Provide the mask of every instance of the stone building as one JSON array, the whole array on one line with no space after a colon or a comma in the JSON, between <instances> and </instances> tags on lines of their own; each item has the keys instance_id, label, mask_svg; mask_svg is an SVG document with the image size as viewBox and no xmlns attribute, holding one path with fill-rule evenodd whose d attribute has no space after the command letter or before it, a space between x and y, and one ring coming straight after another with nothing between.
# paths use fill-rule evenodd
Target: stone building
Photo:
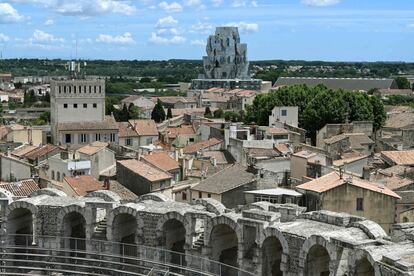
<instances>
[{"instance_id":1,"label":"stone building","mask_svg":"<svg viewBox=\"0 0 414 276\"><path fill-rule=\"evenodd\" d=\"M85 144L96 141L118 142L118 127L112 116L105 116L105 81L101 79L92 80L78 79L59 81L55 80L51 81L51 117L52 139L55 144L64 144L75 147L80 144Z\"/></svg>"},{"instance_id":2,"label":"stone building","mask_svg":"<svg viewBox=\"0 0 414 276\"><path fill-rule=\"evenodd\" d=\"M49 189L38 190L25 199L14 200L8 191L0 189L2 222L0 234L3 259L10 258L10 262L0 264L2 271L23 274L43 270L81 275L92 274L147 275L163 267L168 269L181 268L173 275L241 275L245 276L260 275L300 275L373 275L377 276L414 275L413 261L414 241L412 224L399 224L394 227L392 236L388 236L382 228L374 222L363 218L342 213L323 211L304 213L304 209L292 204L274 204L267 202L257 202L238 210L229 210L213 199L199 199L192 205L172 201L159 194L148 194L133 202L123 203L118 195L106 190L96 191L79 198L70 198L60 191ZM13 256L15 250L25 257L34 252L37 258L25 258L23 262ZM74 250L76 262L69 261L74 257L61 251Z\"/></svg>"}]
</instances>

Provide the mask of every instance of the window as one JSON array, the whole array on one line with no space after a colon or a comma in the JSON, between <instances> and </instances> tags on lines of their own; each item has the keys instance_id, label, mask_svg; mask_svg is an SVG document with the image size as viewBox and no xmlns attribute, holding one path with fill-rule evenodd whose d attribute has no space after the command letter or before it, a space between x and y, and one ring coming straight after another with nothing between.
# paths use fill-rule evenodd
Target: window
<instances>
[{"instance_id":1,"label":"window","mask_svg":"<svg viewBox=\"0 0 414 276\"><path fill-rule=\"evenodd\" d=\"M61 92L61 86L58 87L59 93L60 95Z\"/></svg>"},{"instance_id":2,"label":"window","mask_svg":"<svg viewBox=\"0 0 414 276\"><path fill-rule=\"evenodd\" d=\"M89 93L91 93L92 89L91 90L91 86L89 86Z\"/></svg>"},{"instance_id":3,"label":"window","mask_svg":"<svg viewBox=\"0 0 414 276\"><path fill-rule=\"evenodd\" d=\"M101 86L99 86L99 93L101 93Z\"/></svg>"},{"instance_id":4,"label":"window","mask_svg":"<svg viewBox=\"0 0 414 276\"><path fill-rule=\"evenodd\" d=\"M189 142L194 142L194 138L189 138Z\"/></svg>"},{"instance_id":5,"label":"window","mask_svg":"<svg viewBox=\"0 0 414 276\"><path fill-rule=\"evenodd\" d=\"M86 138L88 138L87 134L80 134L79 138L79 142L82 143L86 143L88 139Z\"/></svg>"},{"instance_id":6,"label":"window","mask_svg":"<svg viewBox=\"0 0 414 276\"><path fill-rule=\"evenodd\" d=\"M287 110L283 110L285 109L281 110L281 116L287 116Z\"/></svg>"},{"instance_id":7,"label":"window","mask_svg":"<svg viewBox=\"0 0 414 276\"><path fill-rule=\"evenodd\" d=\"M54 180L55 178L55 173L52 169L51 174L51 179Z\"/></svg>"},{"instance_id":8,"label":"window","mask_svg":"<svg viewBox=\"0 0 414 276\"><path fill-rule=\"evenodd\" d=\"M75 85L73 88L74 90L75 95L77 91L76 92L77 88Z\"/></svg>"},{"instance_id":9,"label":"window","mask_svg":"<svg viewBox=\"0 0 414 276\"><path fill-rule=\"evenodd\" d=\"M211 198L211 194L209 192L208 194L208 198Z\"/></svg>"},{"instance_id":10,"label":"window","mask_svg":"<svg viewBox=\"0 0 414 276\"><path fill-rule=\"evenodd\" d=\"M76 108L79 106L75 103L74 105L73 103L73 107Z\"/></svg>"},{"instance_id":11,"label":"window","mask_svg":"<svg viewBox=\"0 0 414 276\"><path fill-rule=\"evenodd\" d=\"M66 86L63 86L63 92L66 93Z\"/></svg>"},{"instance_id":12,"label":"window","mask_svg":"<svg viewBox=\"0 0 414 276\"><path fill-rule=\"evenodd\" d=\"M363 208L363 198L357 198L356 203L356 209L357 211L361 211L365 210Z\"/></svg>"},{"instance_id":13,"label":"window","mask_svg":"<svg viewBox=\"0 0 414 276\"><path fill-rule=\"evenodd\" d=\"M127 138L125 142L125 145L128 146L132 146L132 139L131 138Z\"/></svg>"},{"instance_id":14,"label":"window","mask_svg":"<svg viewBox=\"0 0 414 276\"><path fill-rule=\"evenodd\" d=\"M99 133L97 133L95 137L96 142L97 141L100 141L101 139L101 134Z\"/></svg>"},{"instance_id":15,"label":"window","mask_svg":"<svg viewBox=\"0 0 414 276\"><path fill-rule=\"evenodd\" d=\"M63 105L64 108L68 108L68 104L66 103L64 104Z\"/></svg>"},{"instance_id":16,"label":"window","mask_svg":"<svg viewBox=\"0 0 414 276\"><path fill-rule=\"evenodd\" d=\"M83 108L87 108L87 103L84 103L83 106Z\"/></svg>"},{"instance_id":17,"label":"window","mask_svg":"<svg viewBox=\"0 0 414 276\"><path fill-rule=\"evenodd\" d=\"M65 134L65 143L71 143L71 134Z\"/></svg>"},{"instance_id":18,"label":"window","mask_svg":"<svg viewBox=\"0 0 414 276\"><path fill-rule=\"evenodd\" d=\"M94 93L96 93L97 92L96 87L95 85L94 87Z\"/></svg>"},{"instance_id":19,"label":"window","mask_svg":"<svg viewBox=\"0 0 414 276\"><path fill-rule=\"evenodd\" d=\"M93 103L93 108L97 108L97 104L95 103Z\"/></svg>"},{"instance_id":20,"label":"window","mask_svg":"<svg viewBox=\"0 0 414 276\"><path fill-rule=\"evenodd\" d=\"M199 198L202 198L202 192L199 192L198 194Z\"/></svg>"},{"instance_id":21,"label":"window","mask_svg":"<svg viewBox=\"0 0 414 276\"><path fill-rule=\"evenodd\" d=\"M56 176L57 174L56 179L58 181L60 181L60 172L57 172Z\"/></svg>"},{"instance_id":22,"label":"window","mask_svg":"<svg viewBox=\"0 0 414 276\"><path fill-rule=\"evenodd\" d=\"M187 200L187 196L186 192L182 192L182 200Z\"/></svg>"},{"instance_id":23,"label":"window","mask_svg":"<svg viewBox=\"0 0 414 276\"><path fill-rule=\"evenodd\" d=\"M111 142L115 142L115 133L111 133L110 136L110 140Z\"/></svg>"}]
</instances>

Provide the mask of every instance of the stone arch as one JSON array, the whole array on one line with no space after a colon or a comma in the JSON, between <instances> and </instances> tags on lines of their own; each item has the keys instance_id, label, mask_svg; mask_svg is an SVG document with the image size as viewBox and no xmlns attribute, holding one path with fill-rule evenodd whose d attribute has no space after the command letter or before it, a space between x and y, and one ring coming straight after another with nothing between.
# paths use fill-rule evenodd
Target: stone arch
<instances>
[{"instance_id":1,"label":"stone arch","mask_svg":"<svg viewBox=\"0 0 414 276\"><path fill-rule=\"evenodd\" d=\"M263 233L263 237L259 245L260 245L262 258L262 275L270 275L274 276L279 275L283 275L283 272L286 271L286 267L288 263L289 253L289 246L287 241L281 232L276 228L266 228Z\"/></svg>"},{"instance_id":2,"label":"stone arch","mask_svg":"<svg viewBox=\"0 0 414 276\"><path fill-rule=\"evenodd\" d=\"M118 203L121 202L122 198L119 195L112 191L106 190L99 190L86 194L84 197L88 198L93 197L95 197L103 199L105 201L110 202L114 202Z\"/></svg>"},{"instance_id":3,"label":"stone arch","mask_svg":"<svg viewBox=\"0 0 414 276\"><path fill-rule=\"evenodd\" d=\"M171 199L164 195L159 193L150 193L143 195L140 197L140 201L147 200L151 200L159 202L167 202L172 201Z\"/></svg>"},{"instance_id":4,"label":"stone arch","mask_svg":"<svg viewBox=\"0 0 414 276\"><path fill-rule=\"evenodd\" d=\"M217 215L220 215L225 212L226 208L222 203L214 199L210 198L200 198L195 201L196 204L204 206L208 212L211 212Z\"/></svg>"},{"instance_id":5,"label":"stone arch","mask_svg":"<svg viewBox=\"0 0 414 276\"><path fill-rule=\"evenodd\" d=\"M30 202L26 199L21 199L23 200L14 201L7 207L5 217L6 220L2 227L3 227L7 235L12 235L9 240L9 243L19 245L29 245L32 243L37 242L35 238L37 230L37 218L38 208L34 204Z\"/></svg>"},{"instance_id":6,"label":"stone arch","mask_svg":"<svg viewBox=\"0 0 414 276\"><path fill-rule=\"evenodd\" d=\"M143 243L142 230L143 225L143 221L138 212L139 210L136 205L130 204L122 205L114 209L109 213L107 223L107 240L115 242L113 250L115 252L123 255L136 256L137 252L137 245Z\"/></svg>"},{"instance_id":7,"label":"stone arch","mask_svg":"<svg viewBox=\"0 0 414 276\"><path fill-rule=\"evenodd\" d=\"M68 195L64 192L60 190L53 188L44 188L35 191L28 196L30 197L34 197L42 195L45 195L59 197L64 197Z\"/></svg>"},{"instance_id":8,"label":"stone arch","mask_svg":"<svg viewBox=\"0 0 414 276\"><path fill-rule=\"evenodd\" d=\"M324 238L320 236L311 236L303 244L299 254L299 269L302 273L298 275L314 275L311 273L316 273L315 275L336 275L336 264L337 256L336 247L328 242L329 241Z\"/></svg>"},{"instance_id":9,"label":"stone arch","mask_svg":"<svg viewBox=\"0 0 414 276\"><path fill-rule=\"evenodd\" d=\"M239 244L243 243L242 242L242 230L240 226L235 219L225 216L219 216L214 218L207 223L205 234L205 242L204 242L211 251L210 256L212 260L221 262L227 265L234 266L238 267ZM220 271L221 275L229 275L235 271L227 271L227 267L222 267Z\"/></svg>"},{"instance_id":10,"label":"stone arch","mask_svg":"<svg viewBox=\"0 0 414 276\"><path fill-rule=\"evenodd\" d=\"M377 265L374 259L369 252L366 251L362 249L357 249L352 252L352 254L349 254L348 259L348 267L349 275L368 276L381 275L381 274Z\"/></svg>"},{"instance_id":11,"label":"stone arch","mask_svg":"<svg viewBox=\"0 0 414 276\"><path fill-rule=\"evenodd\" d=\"M65 248L81 250L85 250L86 246L85 239L89 238L91 234L90 231L88 222L84 203L80 203L76 204L72 204L64 207L60 209L57 215L57 232L62 239L60 246Z\"/></svg>"},{"instance_id":12,"label":"stone arch","mask_svg":"<svg viewBox=\"0 0 414 276\"><path fill-rule=\"evenodd\" d=\"M388 236L384 229L378 224L376 222L369 220L363 220L354 223L350 226L359 228L364 231L364 232L369 238L374 239L379 239Z\"/></svg>"},{"instance_id":13,"label":"stone arch","mask_svg":"<svg viewBox=\"0 0 414 276\"><path fill-rule=\"evenodd\" d=\"M187 245L189 245L189 237L191 233L191 226L189 222L183 215L175 211L164 214L158 221L156 231L159 245L164 247L169 251L175 252L179 254L170 253L168 257L171 262L182 265L186 262L184 256Z\"/></svg>"}]
</instances>

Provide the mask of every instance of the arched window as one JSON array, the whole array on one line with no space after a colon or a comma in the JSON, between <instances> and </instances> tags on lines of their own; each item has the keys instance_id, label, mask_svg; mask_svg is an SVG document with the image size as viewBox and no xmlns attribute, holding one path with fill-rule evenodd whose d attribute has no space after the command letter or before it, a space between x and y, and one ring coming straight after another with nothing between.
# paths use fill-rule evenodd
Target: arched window
<instances>
[{"instance_id":1,"label":"arched window","mask_svg":"<svg viewBox=\"0 0 414 276\"><path fill-rule=\"evenodd\" d=\"M52 169L51 174L51 179L54 180L55 178L55 173Z\"/></svg>"},{"instance_id":2,"label":"arched window","mask_svg":"<svg viewBox=\"0 0 414 276\"><path fill-rule=\"evenodd\" d=\"M59 181L60 181L60 172L57 172L57 175L56 180Z\"/></svg>"}]
</instances>

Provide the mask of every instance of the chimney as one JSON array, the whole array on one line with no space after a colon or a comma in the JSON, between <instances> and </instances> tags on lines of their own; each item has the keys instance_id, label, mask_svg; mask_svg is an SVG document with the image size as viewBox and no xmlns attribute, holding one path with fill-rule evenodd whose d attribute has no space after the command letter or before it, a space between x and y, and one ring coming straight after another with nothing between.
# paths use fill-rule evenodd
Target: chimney
<instances>
[{"instance_id":1,"label":"chimney","mask_svg":"<svg viewBox=\"0 0 414 276\"><path fill-rule=\"evenodd\" d=\"M110 183L109 178L105 178L104 182L104 186L103 184L105 190L110 190Z\"/></svg>"},{"instance_id":2,"label":"chimney","mask_svg":"<svg viewBox=\"0 0 414 276\"><path fill-rule=\"evenodd\" d=\"M370 180L370 168L368 166L364 166L363 169L363 179L366 180Z\"/></svg>"}]
</instances>

